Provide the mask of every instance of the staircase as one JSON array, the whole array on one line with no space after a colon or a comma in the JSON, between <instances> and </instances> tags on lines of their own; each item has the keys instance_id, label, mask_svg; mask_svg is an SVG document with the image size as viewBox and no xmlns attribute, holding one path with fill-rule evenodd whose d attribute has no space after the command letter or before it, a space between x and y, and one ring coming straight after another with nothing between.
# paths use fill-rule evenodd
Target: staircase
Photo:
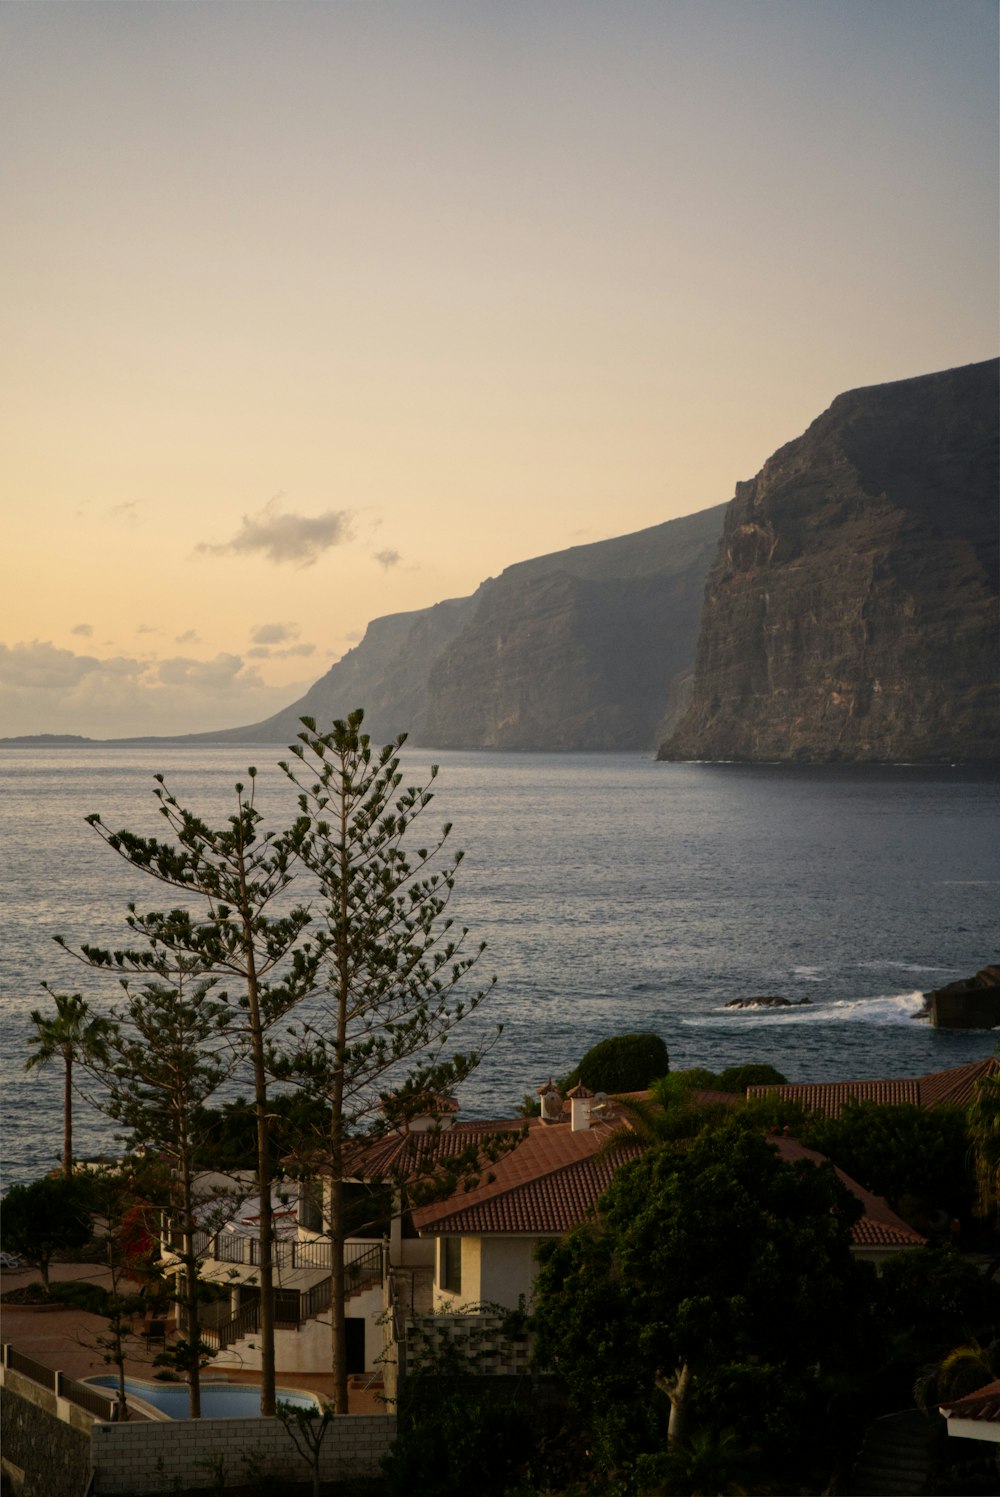
<instances>
[{"instance_id":1,"label":"staircase","mask_svg":"<svg viewBox=\"0 0 1000 1497\"><path fill-rule=\"evenodd\" d=\"M333 1280L331 1276L305 1291L278 1290L275 1294L275 1330L297 1330L308 1321L315 1318L330 1307ZM260 1302L257 1298L240 1307L238 1311L214 1327L201 1327L201 1338L216 1354L260 1331ZM379 1242L367 1246L345 1263L346 1300L381 1283L383 1275L383 1245Z\"/></svg>"},{"instance_id":2,"label":"staircase","mask_svg":"<svg viewBox=\"0 0 1000 1497\"><path fill-rule=\"evenodd\" d=\"M932 1475L939 1460L944 1421L941 1417L926 1418L914 1409L883 1417L868 1427L846 1491L847 1497L918 1497L933 1490Z\"/></svg>"}]
</instances>

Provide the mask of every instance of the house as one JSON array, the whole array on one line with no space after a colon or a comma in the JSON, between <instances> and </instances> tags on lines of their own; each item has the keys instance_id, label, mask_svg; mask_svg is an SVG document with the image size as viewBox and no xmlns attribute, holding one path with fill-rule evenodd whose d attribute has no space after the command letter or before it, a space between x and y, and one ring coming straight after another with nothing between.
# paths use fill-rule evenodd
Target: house
<instances>
[{"instance_id":1,"label":"house","mask_svg":"<svg viewBox=\"0 0 1000 1497\"><path fill-rule=\"evenodd\" d=\"M541 1241L558 1237L596 1213L598 1203L621 1164L641 1151L643 1144L620 1141L621 1128L627 1117L604 1103L599 1118L592 1121L574 1099L558 1120L533 1119L521 1142L497 1162L473 1189L458 1191L446 1199L412 1211L413 1225L422 1238L434 1239L433 1309L454 1310L463 1304L490 1303L512 1309L529 1300L537 1271L536 1248ZM852 1230L852 1249L856 1256L876 1262L890 1254L926 1245L926 1239L903 1222L889 1206L838 1169L838 1178L860 1200L864 1214ZM785 1160L808 1159L819 1165L824 1157L785 1136L770 1139ZM611 1132L620 1140L612 1153L606 1151Z\"/></svg>"},{"instance_id":2,"label":"house","mask_svg":"<svg viewBox=\"0 0 1000 1497\"><path fill-rule=\"evenodd\" d=\"M515 1310L530 1300L537 1271L536 1248L592 1217L617 1168L645 1146L627 1136L628 1114L611 1099L592 1096L581 1086L565 1101L551 1082L540 1088L541 1114L536 1118L461 1121L452 1102L436 1098L423 1116L400 1124L352 1153L345 1191L353 1222L345 1250L350 1283L347 1310L350 1371L377 1374L408 1326L444 1310L488 1318L493 1309ZM317 1371L330 1366L330 1244L324 1233L324 1193L321 1170L310 1190L291 1186L276 1193L277 1362L280 1371ZM217 1231L204 1233L202 1277L224 1292L205 1336L219 1350L215 1365L259 1366L256 1205L249 1196ZM979 1077L998 1074L1000 1062L993 1059L904 1081L827 1083L750 1089L750 1096L775 1091L834 1115L849 1097L932 1106L970 1100ZM854 1254L877 1263L887 1255L924 1246L925 1240L879 1199L837 1169L839 1178L861 1203L862 1215L851 1233ZM781 1134L771 1140L784 1159L822 1161L822 1156Z\"/></svg>"},{"instance_id":3,"label":"house","mask_svg":"<svg viewBox=\"0 0 1000 1497\"><path fill-rule=\"evenodd\" d=\"M977 1390L940 1407L947 1423L948 1436L991 1442L1000 1444L1000 1380L996 1380Z\"/></svg>"}]
</instances>

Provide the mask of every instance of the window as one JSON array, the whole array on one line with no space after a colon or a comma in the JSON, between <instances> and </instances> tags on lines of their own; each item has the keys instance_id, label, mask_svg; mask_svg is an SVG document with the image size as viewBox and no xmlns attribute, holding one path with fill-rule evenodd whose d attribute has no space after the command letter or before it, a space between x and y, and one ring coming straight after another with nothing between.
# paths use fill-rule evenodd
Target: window
<instances>
[{"instance_id":1,"label":"window","mask_svg":"<svg viewBox=\"0 0 1000 1497\"><path fill-rule=\"evenodd\" d=\"M446 1237L441 1239L439 1280L441 1289L456 1294L461 1292L461 1239L457 1237Z\"/></svg>"}]
</instances>

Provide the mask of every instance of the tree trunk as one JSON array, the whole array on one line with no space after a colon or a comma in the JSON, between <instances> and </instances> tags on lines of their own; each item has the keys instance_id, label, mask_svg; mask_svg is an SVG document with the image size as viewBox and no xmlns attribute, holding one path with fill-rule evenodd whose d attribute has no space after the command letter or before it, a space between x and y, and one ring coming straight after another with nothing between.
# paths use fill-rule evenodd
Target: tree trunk
<instances>
[{"instance_id":1,"label":"tree trunk","mask_svg":"<svg viewBox=\"0 0 1000 1497\"><path fill-rule=\"evenodd\" d=\"M64 1052L64 1130L63 1153L63 1174L66 1179L72 1178L72 1078L73 1056L71 1050L67 1049Z\"/></svg>"},{"instance_id":2,"label":"tree trunk","mask_svg":"<svg viewBox=\"0 0 1000 1497\"><path fill-rule=\"evenodd\" d=\"M200 1373L200 1311L198 1263L194 1245L195 1227L192 1176L189 1161L183 1160L181 1167L181 1179L183 1222L182 1256L185 1266L184 1294L188 1341L191 1348L191 1354L188 1372L189 1384L189 1418L196 1419L201 1418Z\"/></svg>"},{"instance_id":3,"label":"tree trunk","mask_svg":"<svg viewBox=\"0 0 1000 1497\"><path fill-rule=\"evenodd\" d=\"M690 1365L685 1361L676 1371L673 1378L668 1380L658 1379L659 1384L670 1400L671 1407L668 1424L667 1441L668 1450L674 1450L681 1446L684 1441L691 1377Z\"/></svg>"}]
</instances>

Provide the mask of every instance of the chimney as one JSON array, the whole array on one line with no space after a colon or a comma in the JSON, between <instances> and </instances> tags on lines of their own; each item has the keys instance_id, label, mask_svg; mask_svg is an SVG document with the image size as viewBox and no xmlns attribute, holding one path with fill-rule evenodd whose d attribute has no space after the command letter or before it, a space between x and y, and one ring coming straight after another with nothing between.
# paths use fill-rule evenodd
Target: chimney
<instances>
[{"instance_id":1,"label":"chimney","mask_svg":"<svg viewBox=\"0 0 1000 1497\"><path fill-rule=\"evenodd\" d=\"M543 1124L549 1124L561 1122L562 1116L563 1100L561 1094L550 1076L546 1084L536 1090L540 1100L541 1120Z\"/></svg>"},{"instance_id":2,"label":"chimney","mask_svg":"<svg viewBox=\"0 0 1000 1497\"><path fill-rule=\"evenodd\" d=\"M580 1082L567 1093L571 1104L571 1132L589 1130L591 1123L591 1104L594 1093L582 1082Z\"/></svg>"}]
</instances>

